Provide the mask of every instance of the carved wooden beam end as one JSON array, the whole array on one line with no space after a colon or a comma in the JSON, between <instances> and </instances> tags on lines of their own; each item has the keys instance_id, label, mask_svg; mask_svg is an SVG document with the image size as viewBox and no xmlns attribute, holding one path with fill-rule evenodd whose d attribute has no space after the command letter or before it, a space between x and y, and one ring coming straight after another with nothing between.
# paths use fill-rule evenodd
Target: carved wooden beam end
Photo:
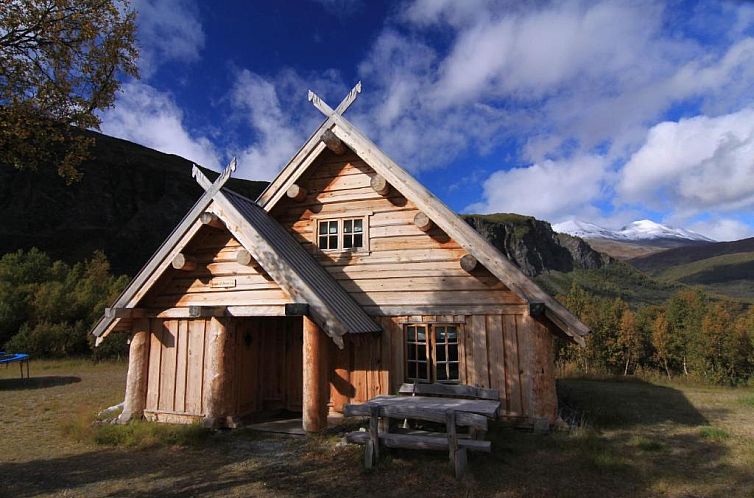
<instances>
[{"instance_id":1,"label":"carved wooden beam end","mask_svg":"<svg viewBox=\"0 0 754 498\"><path fill-rule=\"evenodd\" d=\"M184 271L192 271L196 269L197 263L195 259L182 253L178 253L174 258L172 262L173 268Z\"/></svg>"}]
</instances>

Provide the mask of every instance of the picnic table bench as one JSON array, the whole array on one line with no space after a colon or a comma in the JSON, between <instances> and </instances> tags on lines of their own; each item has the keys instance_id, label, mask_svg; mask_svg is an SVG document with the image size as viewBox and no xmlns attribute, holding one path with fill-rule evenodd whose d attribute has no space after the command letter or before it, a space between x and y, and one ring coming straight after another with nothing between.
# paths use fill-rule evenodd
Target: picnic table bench
<instances>
[{"instance_id":1,"label":"picnic table bench","mask_svg":"<svg viewBox=\"0 0 754 498\"><path fill-rule=\"evenodd\" d=\"M364 461L366 468L370 468L379 460L380 447L433 450L448 450L450 463L457 478L462 475L466 467L468 451L491 452L491 442L482 439L488 428L488 418L496 418L500 407L499 395L496 390L464 385L422 384L404 384L398 392L403 394L396 396L384 395L378 396L363 404L349 404L344 407L344 417L360 416L369 417L369 430L349 432L346 436L346 441L365 445ZM408 420L433 422L445 425L445 432L391 430L390 420ZM458 428L467 428L469 433L459 433ZM380 418L382 422L383 430L380 430Z\"/></svg>"}]
</instances>

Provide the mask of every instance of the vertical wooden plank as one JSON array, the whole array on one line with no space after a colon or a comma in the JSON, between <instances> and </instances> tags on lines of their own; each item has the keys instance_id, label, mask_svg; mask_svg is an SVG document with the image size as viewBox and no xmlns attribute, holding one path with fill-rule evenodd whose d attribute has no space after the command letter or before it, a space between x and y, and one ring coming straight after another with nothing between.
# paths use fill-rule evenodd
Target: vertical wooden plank
<instances>
[{"instance_id":1,"label":"vertical wooden plank","mask_svg":"<svg viewBox=\"0 0 754 498\"><path fill-rule=\"evenodd\" d=\"M548 328L533 318L529 318L531 325L533 345L532 350L532 412L532 417L545 418L552 424L557 418L557 396L555 387L554 354L553 336Z\"/></svg>"},{"instance_id":2,"label":"vertical wooden plank","mask_svg":"<svg viewBox=\"0 0 754 498\"><path fill-rule=\"evenodd\" d=\"M473 363L474 377L474 385L482 387L489 387L489 381L486 336L486 323L485 316L481 315L473 315L471 324L472 332Z\"/></svg>"},{"instance_id":3,"label":"vertical wooden plank","mask_svg":"<svg viewBox=\"0 0 754 498\"><path fill-rule=\"evenodd\" d=\"M505 371L504 365L505 359L504 354L502 315L490 315L486 317L486 325L488 344L488 361L489 367L490 387L499 391L501 401L506 400Z\"/></svg>"},{"instance_id":4,"label":"vertical wooden plank","mask_svg":"<svg viewBox=\"0 0 754 498\"><path fill-rule=\"evenodd\" d=\"M160 369L161 355L161 340L162 320L152 319L149 324L150 330L150 346L149 367L146 410L157 410L159 402Z\"/></svg>"},{"instance_id":5,"label":"vertical wooden plank","mask_svg":"<svg viewBox=\"0 0 754 498\"><path fill-rule=\"evenodd\" d=\"M159 410L164 411L174 411L175 383L176 349L176 320L166 320L162 326L162 359L160 375L160 397L158 405Z\"/></svg>"},{"instance_id":6,"label":"vertical wooden plank","mask_svg":"<svg viewBox=\"0 0 754 498\"><path fill-rule=\"evenodd\" d=\"M288 333L290 337L289 360L289 372L287 400L288 409L291 411L298 411L302 409L303 387L303 326L300 318L292 318L285 318L288 325Z\"/></svg>"},{"instance_id":7,"label":"vertical wooden plank","mask_svg":"<svg viewBox=\"0 0 754 498\"><path fill-rule=\"evenodd\" d=\"M186 327L187 339L185 342L187 346L187 361L185 409L185 413L198 415L202 414L202 383L205 339L204 334L204 319L187 320L187 329Z\"/></svg>"},{"instance_id":8,"label":"vertical wooden plank","mask_svg":"<svg viewBox=\"0 0 754 498\"><path fill-rule=\"evenodd\" d=\"M355 390L354 399L357 403L363 403L369 399L368 392L368 369L370 360L369 357L370 353L368 344L363 337L351 337L351 343L353 359L352 382Z\"/></svg>"},{"instance_id":9,"label":"vertical wooden plank","mask_svg":"<svg viewBox=\"0 0 754 498\"><path fill-rule=\"evenodd\" d=\"M460 383L465 384L470 384L469 376L467 373L466 339L469 334L469 324L464 323L459 325L459 329L460 335L458 340L459 356L459 373Z\"/></svg>"},{"instance_id":10,"label":"vertical wooden plank","mask_svg":"<svg viewBox=\"0 0 754 498\"><path fill-rule=\"evenodd\" d=\"M519 368L521 384L522 415L526 417L532 417L533 399L532 371L534 367L533 362L533 341L532 318L526 315L516 315L519 361Z\"/></svg>"},{"instance_id":11,"label":"vertical wooden plank","mask_svg":"<svg viewBox=\"0 0 754 498\"><path fill-rule=\"evenodd\" d=\"M405 339L403 330L402 317L386 317L385 323L388 328L391 349L390 358L391 363L390 370L390 394L396 394L400 386L405 380Z\"/></svg>"},{"instance_id":12,"label":"vertical wooden plank","mask_svg":"<svg viewBox=\"0 0 754 498\"><path fill-rule=\"evenodd\" d=\"M383 329L379 336L380 357L378 362L379 374L379 384L380 386L378 394L391 394L390 375L390 367L392 363L391 355L392 353L390 328L392 321L387 317L383 317L380 321Z\"/></svg>"},{"instance_id":13,"label":"vertical wooden plank","mask_svg":"<svg viewBox=\"0 0 754 498\"><path fill-rule=\"evenodd\" d=\"M177 336L176 334L177 345L175 395L174 409L176 412L185 413L186 409L187 382L188 366L188 326L189 320L179 320L177 323Z\"/></svg>"},{"instance_id":14,"label":"vertical wooden plank","mask_svg":"<svg viewBox=\"0 0 754 498\"><path fill-rule=\"evenodd\" d=\"M518 358L518 347L516 315L503 315L506 383L506 411L508 416L522 416L521 405L521 391L520 374Z\"/></svg>"}]
</instances>

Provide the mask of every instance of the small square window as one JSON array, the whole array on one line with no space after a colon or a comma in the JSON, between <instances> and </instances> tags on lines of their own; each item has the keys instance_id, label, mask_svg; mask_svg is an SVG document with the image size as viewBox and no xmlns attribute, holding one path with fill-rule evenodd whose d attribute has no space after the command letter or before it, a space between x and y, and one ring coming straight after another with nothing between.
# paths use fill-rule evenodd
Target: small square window
<instances>
[{"instance_id":1,"label":"small square window","mask_svg":"<svg viewBox=\"0 0 754 498\"><path fill-rule=\"evenodd\" d=\"M319 224L318 236L319 240L318 244L320 249L338 249L338 220L329 220L327 221L321 221Z\"/></svg>"}]
</instances>

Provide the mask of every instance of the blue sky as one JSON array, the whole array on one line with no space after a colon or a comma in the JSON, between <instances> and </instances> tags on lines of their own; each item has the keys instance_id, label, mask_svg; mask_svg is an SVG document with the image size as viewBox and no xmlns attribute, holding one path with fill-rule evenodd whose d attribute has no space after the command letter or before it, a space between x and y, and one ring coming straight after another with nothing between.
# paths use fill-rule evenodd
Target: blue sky
<instances>
[{"instance_id":1,"label":"blue sky","mask_svg":"<svg viewBox=\"0 0 754 498\"><path fill-rule=\"evenodd\" d=\"M252 2L197 2L193 0L137 0L141 79L124 81L115 106L102 114L102 131L218 169L233 156L239 156L239 177L270 180L321 121L322 117L305 99L310 88L334 106L357 81L363 81L363 93L346 115L401 165L411 171L454 210L466 212L518 212L554 222L579 219L615 228L641 217L692 229L721 241L754 235L754 5L747 2L645 2L641 1L541 2L420 0L384 3L355 0L324 0Z\"/></svg>"}]
</instances>

